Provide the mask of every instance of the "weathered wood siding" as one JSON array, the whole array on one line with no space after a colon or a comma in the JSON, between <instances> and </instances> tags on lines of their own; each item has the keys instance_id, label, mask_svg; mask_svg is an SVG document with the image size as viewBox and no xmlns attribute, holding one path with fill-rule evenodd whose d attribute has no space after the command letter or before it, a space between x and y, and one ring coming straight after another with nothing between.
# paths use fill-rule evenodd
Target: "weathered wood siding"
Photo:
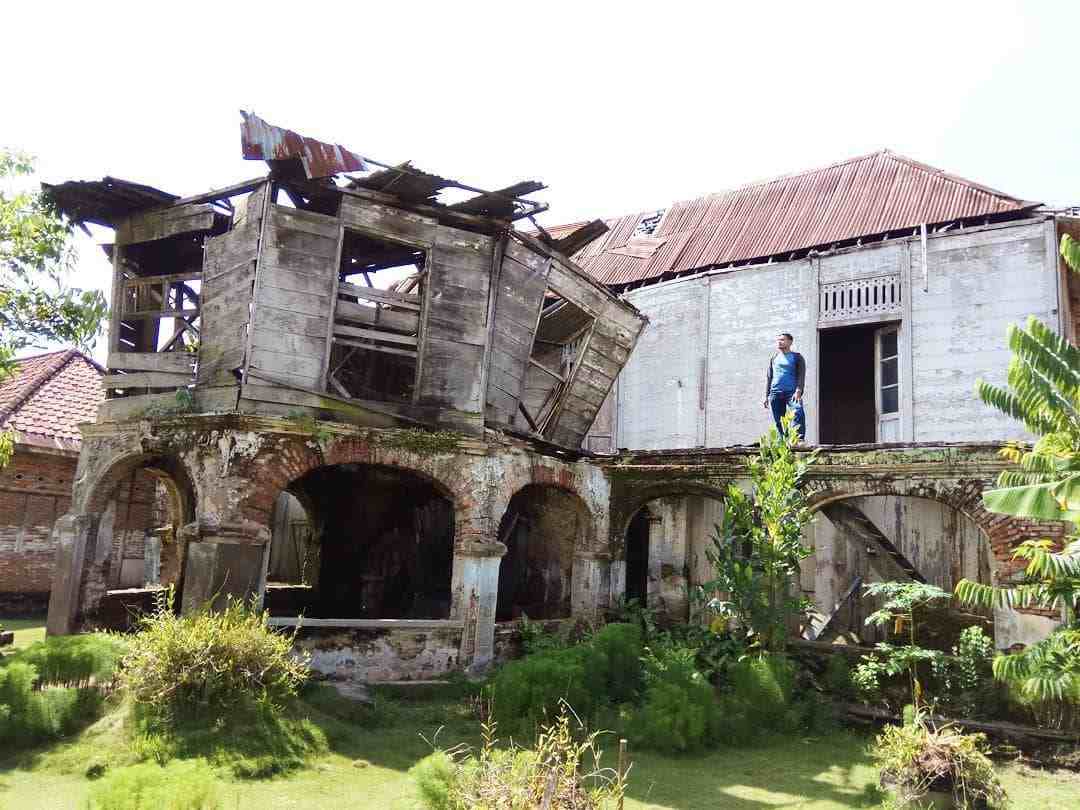
<instances>
[{"instance_id":1,"label":"weathered wood siding","mask_svg":"<svg viewBox=\"0 0 1080 810\"><path fill-rule=\"evenodd\" d=\"M214 223L213 207L208 204L184 205L176 207L138 213L118 224L116 231L116 245L123 245L153 241L185 233L208 230L212 228Z\"/></svg>"},{"instance_id":2,"label":"weathered wood siding","mask_svg":"<svg viewBox=\"0 0 1080 810\"><path fill-rule=\"evenodd\" d=\"M333 291L340 253L340 226L337 218L271 204L257 273L254 297L255 303L247 373L257 377L262 372L273 378L286 378L300 387L321 391L327 354Z\"/></svg>"},{"instance_id":3,"label":"weathered wood siding","mask_svg":"<svg viewBox=\"0 0 1080 810\"><path fill-rule=\"evenodd\" d=\"M529 361L540 310L546 289L550 260L513 240L508 240L505 247L496 293L489 374L486 396L487 417L497 422L509 423L518 421L518 405L522 398L529 373ZM549 383L554 382L549 375L544 375Z\"/></svg>"},{"instance_id":4,"label":"weathered wood siding","mask_svg":"<svg viewBox=\"0 0 1080 810\"><path fill-rule=\"evenodd\" d=\"M424 405L433 405L461 412L480 414L483 410L481 384L487 333L487 314L494 245L490 237L440 226L428 258L428 273L421 327L420 363L418 371L417 402Z\"/></svg>"},{"instance_id":5,"label":"weathered wood siding","mask_svg":"<svg viewBox=\"0 0 1080 810\"><path fill-rule=\"evenodd\" d=\"M198 375L199 385L235 386L239 383L233 371L244 366L244 357L258 250L263 204L266 191L265 186L250 195L246 202L245 214L228 233L206 240L202 288L202 313Z\"/></svg>"}]
</instances>

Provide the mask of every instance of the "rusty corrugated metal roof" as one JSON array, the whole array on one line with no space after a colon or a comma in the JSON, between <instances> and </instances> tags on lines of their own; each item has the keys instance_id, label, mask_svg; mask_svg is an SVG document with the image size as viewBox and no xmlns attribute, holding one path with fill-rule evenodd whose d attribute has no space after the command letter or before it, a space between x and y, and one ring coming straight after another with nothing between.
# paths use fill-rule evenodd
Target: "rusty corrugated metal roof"
<instances>
[{"instance_id":1,"label":"rusty corrugated metal roof","mask_svg":"<svg viewBox=\"0 0 1080 810\"><path fill-rule=\"evenodd\" d=\"M666 274L757 260L917 227L962 219L1014 213L1032 209L1040 203L1021 200L886 150L827 166L672 205L649 235L638 233L638 225L656 211L637 213L607 221L610 231L578 252L573 259L600 283L615 285L657 279ZM548 232L572 233L571 226L558 226Z\"/></svg>"},{"instance_id":2,"label":"rusty corrugated metal roof","mask_svg":"<svg viewBox=\"0 0 1080 810\"><path fill-rule=\"evenodd\" d=\"M241 111L243 118L241 126L243 158L247 159L264 160L274 160L299 159L308 178L318 178L329 177L338 173L367 171L369 167L363 157L339 145L329 144L268 123L255 115Z\"/></svg>"}]
</instances>

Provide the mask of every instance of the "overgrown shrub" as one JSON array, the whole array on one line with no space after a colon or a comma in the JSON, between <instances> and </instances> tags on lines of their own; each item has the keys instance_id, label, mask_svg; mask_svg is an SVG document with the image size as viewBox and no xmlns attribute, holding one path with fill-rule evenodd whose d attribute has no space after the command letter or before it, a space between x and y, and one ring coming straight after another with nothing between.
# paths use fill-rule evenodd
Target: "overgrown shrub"
<instances>
[{"instance_id":1,"label":"overgrown shrub","mask_svg":"<svg viewBox=\"0 0 1080 810\"><path fill-rule=\"evenodd\" d=\"M930 725L921 711L916 710L913 721L902 726L886 726L873 745L872 753L879 766L881 787L894 791L899 807L920 807L930 791L950 792L958 808L1000 807L1005 805L1006 795L983 748L986 737L980 734L965 735L948 726L937 728Z\"/></svg>"},{"instance_id":2,"label":"overgrown shrub","mask_svg":"<svg viewBox=\"0 0 1080 810\"><path fill-rule=\"evenodd\" d=\"M100 716L105 694L93 684L107 684L113 680L117 662L124 648L123 640L100 633L81 636L53 637L0 660L0 744L9 749L26 747L71 734Z\"/></svg>"},{"instance_id":3,"label":"overgrown shrub","mask_svg":"<svg viewBox=\"0 0 1080 810\"><path fill-rule=\"evenodd\" d=\"M141 620L139 632L133 637L120 674L123 687L139 706L144 718L170 724L204 716L218 718L237 711L246 712L255 709L277 710L292 700L308 676L307 661L292 654L292 636L273 631L268 625L268 611L257 611L244 602L230 599L223 610L177 616L168 602Z\"/></svg>"},{"instance_id":4,"label":"overgrown shrub","mask_svg":"<svg viewBox=\"0 0 1080 810\"><path fill-rule=\"evenodd\" d=\"M641 687L642 669L642 631L640 627L630 623L613 623L606 625L596 632L589 643L584 647L583 660L586 683L598 703L605 701L615 704L634 699Z\"/></svg>"},{"instance_id":5,"label":"overgrown shrub","mask_svg":"<svg viewBox=\"0 0 1080 810\"><path fill-rule=\"evenodd\" d=\"M852 672L850 664L846 656L839 654L833 654L828 657L822 679L823 686L827 693L841 700L849 700L855 695L855 687L852 677Z\"/></svg>"},{"instance_id":6,"label":"overgrown shrub","mask_svg":"<svg viewBox=\"0 0 1080 810\"><path fill-rule=\"evenodd\" d=\"M499 670L492 683L491 689L493 714L504 733L519 736L530 736L542 721L554 716L561 701L565 701L581 716L589 717L593 714L598 696L588 689L584 680L584 648L581 646L538 653L507 664Z\"/></svg>"},{"instance_id":7,"label":"overgrown shrub","mask_svg":"<svg viewBox=\"0 0 1080 810\"><path fill-rule=\"evenodd\" d=\"M608 624L587 641L574 646L546 649L505 665L494 678L491 689L494 716L505 734L531 736L539 723L554 716L561 702L565 701L581 717L592 718L599 708L636 698L641 682L641 631L634 624Z\"/></svg>"},{"instance_id":8,"label":"overgrown shrub","mask_svg":"<svg viewBox=\"0 0 1080 810\"><path fill-rule=\"evenodd\" d=\"M294 700L308 676L306 661L292 654L292 636L273 631L267 624L268 615L240 601L230 599L223 610L177 616L166 599L156 612L142 619L139 632L133 637L120 674L120 682L133 703L134 748L139 755L163 764L174 758L201 756L243 778L263 777L298 767L312 754L327 749L325 734L299 712Z\"/></svg>"},{"instance_id":9,"label":"overgrown shrub","mask_svg":"<svg viewBox=\"0 0 1080 810\"><path fill-rule=\"evenodd\" d=\"M36 642L15 655L13 659L32 665L36 670L39 683L48 685L81 686L92 683L107 684L114 678L117 668L127 649L127 640L117 634L92 633L79 635L49 637L45 640Z\"/></svg>"},{"instance_id":10,"label":"overgrown shrub","mask_svg":"<svg viewBox=\"0 0 1080 810\"><path fill-rule=\"evenodd\" d=\"M148 762L111 771L92 787L87 805L88 810L220 810L226 806L221 797L212 769L203 761L194 760L183 762L174 762L165 767Z\"/></svg>"},{"instance_id":11,"label":"overgrown shrub","mask_svg":"<svg viewBox=\"0 0 1080 810\"><path fill-rule=\"evenodd\" d=\"M952 655L936 659L931 663L934 679L934 698L940 710L951 715L971 719L996 716L1001 703L999 690L993 679L992 662L995 652L993 642L979 626L970 626L961 632L958 642L952 649Z\"/></svg>"},{"instance_id":12,"label":"overgrown shrub","mask_svg":"<svg viewBox=\"0 0 1080 810\"><path fill-rule=\"evenodd\" d=\"M494 725L483 725L484 745L472 756L463 745L448 751L437 750L409 770L416 784L426 810L534 810L539 807L555 810L595 810L612 806L623 796L623 780L613 770L599 768L600 753L596 734L586 734L579 724L573 727L565 707L556 719L540 729L534 750L513 746L497 749Z\"/></svg>"},{"instance_id":13,"label":"overgrown shrub","mask_svg":"<svg viewBox=\"0 0 1080 810\"><path fill-rule=\"evenodd\" d=\"M647 649L645 657L645 693L642 706L631 722L631 735L636 744L655 749L682 752L701 748L718 739L721 727L721 712L713 687L696 666L696 650L683 644Z\"/></svg>"}]
</instances>

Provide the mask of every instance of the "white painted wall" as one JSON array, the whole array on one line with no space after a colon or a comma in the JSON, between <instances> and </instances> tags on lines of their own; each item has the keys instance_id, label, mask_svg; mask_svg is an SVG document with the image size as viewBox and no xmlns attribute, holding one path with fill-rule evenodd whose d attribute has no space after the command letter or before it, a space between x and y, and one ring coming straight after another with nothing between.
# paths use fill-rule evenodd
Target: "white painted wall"
<instances>
[{"instance_id":1,"label":"white painted wall","mask_svg":"<svg viewBox=\"0 0 1080 810\"><path fill-rule=\"evenodd\" d=\"M618 382L617 446L630 449L662 449L754 443L772 421L762 406L765 372L778 331L795 335L795 347L807 360L806 403L809 441L816 442L817 372L817 303L819 278L825 282L906 271L910 262L910 317L904 322L901 351L912 345L910 357L901 356L901 378L913 398L902 439L918 441L1002 440L1026 437L1020 425L984 405L973 393L978 376L1002 384L1010 356L1005 339L1006 326L1033 315L1058 328L1058 271L1053 221L948 232L928 238L926 288L919 239L897 240L820 258L740 268L641 288L625 296L651 320ZM702 359L707 358L705 411L699 409Z\"/></svg>"}]
</instances>

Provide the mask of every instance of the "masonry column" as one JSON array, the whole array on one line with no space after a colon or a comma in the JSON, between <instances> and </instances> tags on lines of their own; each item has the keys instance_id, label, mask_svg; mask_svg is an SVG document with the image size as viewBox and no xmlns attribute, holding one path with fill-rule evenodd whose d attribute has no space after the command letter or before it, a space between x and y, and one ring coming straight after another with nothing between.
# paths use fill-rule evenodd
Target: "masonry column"
<instances>
[{"instance_id":1,"label":"masonry column","mask_svg":"<svg viewBox=\"0 0 1080 810\"><path fill-rule=\"evenodd\" d=\"M575 553L572 572L571 617L593 620L600 618L605 610L610 606L612 561L610 552L603 551L578 549Z\"/></svg>"},{"instance_id":2,"label":"masonry column","mask_svg":"<svg viewBox=\"0 0 1080 810\"><path fill-rule=\"evenodd\" d=\"M266 571L269 534L265 529L254 530L249 526L201 526L190 523L183 532L187 538L181 606L183 613L188 614L207 606L214 610L224 608L229 596L247 601L254 596L260 606L265 591Z\"/></svg>"},{"instance_id":3,"label":"masonry column","mask_svg":"<svg viewBox=\"0 0 1080 810\"><path fill-rule=\"evenodd\" d=\"M51 586L46 631L48 635L67 635L77 630L76 621L80 608L80 594L86 560L94 557L100 517L96 514L70 515L59 517L53 528L53 536L56 546L56 554Z\"/></svg>"},{"instance_id":4,"label":"masonry column","mask_svg":"<svg viewBox=\"0 0 1080 810\"><path fill-rule=\"evenodd\" d=\"M460 664L471 672L483 671L494 658L494 631L500 562L507 549L503 543L492 541L467 541L454 554L453 573L453 593L450 619L464 622L460 651Z\"/></svg>"}]
</instances>

